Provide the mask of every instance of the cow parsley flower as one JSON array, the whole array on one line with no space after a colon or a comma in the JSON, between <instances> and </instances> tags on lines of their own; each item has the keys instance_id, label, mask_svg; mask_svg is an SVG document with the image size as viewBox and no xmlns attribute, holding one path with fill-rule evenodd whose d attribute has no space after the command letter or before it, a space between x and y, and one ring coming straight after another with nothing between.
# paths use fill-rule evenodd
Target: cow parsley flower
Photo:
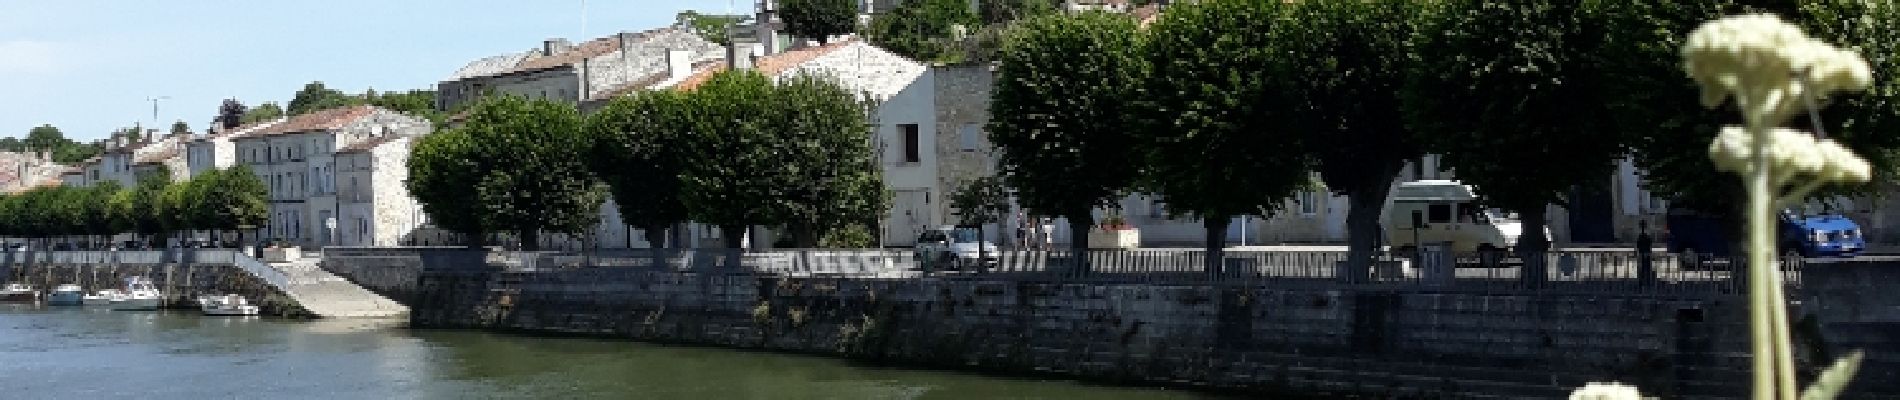
<instances>
[{"instance_id":1,"label":"cow parsley flower","mask_svg":"<svg viewBox=\"0 0 1900 400\"><path fill-rule=\"evenodd\" d=\"M1613 382L1609 383L1592 382L1572 392L1569 396L1568 400L1641 400L1645 399L1636 387Z\"/></svg>"},{"instance_id":2,"label":"cow parsley flower","mask_svg":"<svg viewBox=\"0 0 1900 400\"><path fill-rule=\"evenodd\" d=\"M1811 38L1795 26L1767 13L1731 17L1707 23L1692 32L1683 49L1684 69L1702 88L1702 103L1713 108L1733 96L1742 108L1752 126L1778 126L1803 110L1806 104L1805 96L1823 97L1832 92L1865 88L1872 83L1871 70L1866 61L1854 53Z\"/></svg>"}]
</instances>

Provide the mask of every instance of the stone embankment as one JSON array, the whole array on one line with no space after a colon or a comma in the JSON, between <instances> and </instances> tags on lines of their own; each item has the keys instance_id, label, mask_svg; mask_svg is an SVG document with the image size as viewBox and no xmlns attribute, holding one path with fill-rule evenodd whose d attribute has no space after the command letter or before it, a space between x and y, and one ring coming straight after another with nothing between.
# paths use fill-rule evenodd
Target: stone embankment
<instances>
[{"instance_id":1,"label":"stone embankment","mask_svg":"<svg viewBox=\"0 0 1900 400\"><path fill-rule=\"evenodd\" d=\"M45 290L64 284L78 284L88 292L123 287L126 279L137 276L151 279L165 295L164 307L196 308L195 299L201 295L239 294L261 307L262 314L291 317L355 318L405 318L408 312L407 306L374 293L317 267L318 260L308 259L288 263L266 264L230 250L191 251L6 253L0 258L0 276L11 282L24 282Z\"/></svg>"}]
</instances>

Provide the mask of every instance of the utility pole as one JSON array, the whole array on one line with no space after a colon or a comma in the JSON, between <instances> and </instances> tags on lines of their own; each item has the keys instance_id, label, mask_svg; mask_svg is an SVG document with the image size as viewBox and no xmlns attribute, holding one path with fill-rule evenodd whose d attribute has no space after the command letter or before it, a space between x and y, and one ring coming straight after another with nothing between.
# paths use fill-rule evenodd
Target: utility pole
<instances>
[{"instance_id":1,"label":"utility pole","mask_svg":"<svg viewBox=\"0 0 1900 400\"><path fill-rule=\"evenodd\" d=\"M160 123L158 119L159 102L163 100L168 100L170 96L159 96L146 99L151 102L153 106L152 110L152 126L158 126Z\"/></svg>"}]
</instances>

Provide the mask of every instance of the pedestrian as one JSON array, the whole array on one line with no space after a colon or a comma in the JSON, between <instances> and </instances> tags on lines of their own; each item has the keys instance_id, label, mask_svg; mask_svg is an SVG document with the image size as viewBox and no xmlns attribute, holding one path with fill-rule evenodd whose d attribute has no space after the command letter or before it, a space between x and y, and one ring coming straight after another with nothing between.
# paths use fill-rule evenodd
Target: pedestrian
<instances>
[{"instance_id":1,"label":"pedestrian","mask_svg":"<svg viewBox=\"0 0 1900 400\"><path fill-rule=\"evenodd\" d=\"M1020 210L1016 212L1014 220L1015 224L1015 234L1013 240L1017 248L1022 249L1028 248L1030 242L1027 236L1027 227L1028 222L1023 214Z\"/></svg>"},{"instance_id":2,"label":"pedestrian","mask_svg":"<svg viewBox=\"0 0 1900 400\"><path fill-rule=\"evenodd\" d=\"M1053 238L1054 224L1053 219L1045 217L1039 218L1041 230L1041 245L1044 251L1053 249Z\"/></svg>"},{"instance_id":3,"label":"pedestrian","mask_svg":"<svg viewBox=\"0 0 1900 400\"><path fill-rule=\"evenodd\" d=\"M1636 240L1635 250L1637 254L1637 272L1640 285L1645 287L1653 285L1656 279L1656 273L1652 262L1653 240L1647 229L1647 221L1639 221L1639 234Z\"/></svg>"}]
</instances>

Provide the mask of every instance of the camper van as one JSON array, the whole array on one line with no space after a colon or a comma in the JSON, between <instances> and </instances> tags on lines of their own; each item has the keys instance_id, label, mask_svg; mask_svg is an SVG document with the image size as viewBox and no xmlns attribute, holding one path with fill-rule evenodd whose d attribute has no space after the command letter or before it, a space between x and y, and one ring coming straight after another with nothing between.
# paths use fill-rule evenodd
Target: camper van
<instances>
[{"instance_id":1,"label":"camper van","mask_svg":"<svg viewBox=\"0 0 1900 400\"><path fill-rule=\"evenodd\" d=\"M1419 243L1449 243L1453 252L1507 251L1516 244L1523 226L1514 216L1482 205L1472 188L1457 181L1443 180L1422 180L1401 183L1392 191L1383 221L1385 240L1393 250L1413 249Z\"/></svg>"}]
</instances>

